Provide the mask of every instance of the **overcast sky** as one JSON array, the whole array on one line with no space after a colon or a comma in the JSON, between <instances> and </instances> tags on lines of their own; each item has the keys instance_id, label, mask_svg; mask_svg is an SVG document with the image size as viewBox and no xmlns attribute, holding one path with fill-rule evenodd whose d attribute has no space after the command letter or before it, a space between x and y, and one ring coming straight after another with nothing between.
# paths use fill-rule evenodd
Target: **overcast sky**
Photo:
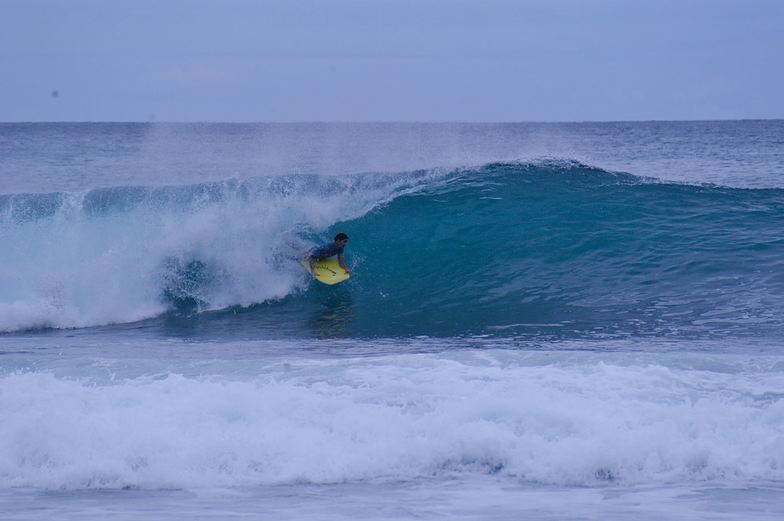
<instances>
[{"instance_id":1,"label":"overcast sky","mask_svg":"<svg viewBox=\"0 0 784 521\"><path fill-rule=\"evenodd\" d=\"M520 0L516 1L396 0L251 1L247 0L0 0L0 121L472 121L570 121L769 118L784 118L784 0Z\"/></svg>"}]
</instances>

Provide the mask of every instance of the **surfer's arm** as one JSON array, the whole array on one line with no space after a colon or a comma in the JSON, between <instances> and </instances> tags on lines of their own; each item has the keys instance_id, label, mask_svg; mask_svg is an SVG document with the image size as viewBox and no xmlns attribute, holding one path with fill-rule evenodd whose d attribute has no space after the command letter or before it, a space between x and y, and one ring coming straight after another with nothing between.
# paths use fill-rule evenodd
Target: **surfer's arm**
<instances>
[{"instance_id":1,"label":"surfer's arm","mask_svg":"<svg viewBox=\"0 0 784 521\"><path fill-rule=\"evenodd\" d=\"M339 253L338 256L338 262L340 266L347 274L351 273L348 267L346 266L343 253Z\"/></svg>"},{"instance_id":2,"label":"surfer's arm","mask_svg":"<svg viewBox=\"0 0 784 521\"><path fill-rule=\"evenodd\" d=\"M310 271L312 275L315 279L318 275L315 269L315 264L316 258L312 255L311 254L308 258L309 265L310 267Z\"/></svg>"}]
</instances>

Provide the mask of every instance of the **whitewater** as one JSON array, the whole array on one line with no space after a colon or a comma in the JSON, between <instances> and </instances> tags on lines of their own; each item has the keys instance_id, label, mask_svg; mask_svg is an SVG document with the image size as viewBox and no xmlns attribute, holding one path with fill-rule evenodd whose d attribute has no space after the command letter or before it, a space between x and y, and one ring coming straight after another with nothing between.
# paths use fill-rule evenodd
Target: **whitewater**
<instances>
[{"instance_id":1,"label":"whitewater","mask_svg":"<svg viewBox=\"0 0 784 521\"><path fill-rule=\"evenodd\" d=\"M778 121L537 124L0 124L0 500L4 519L137 519L154 517L309 519L520 519L780 519L784 512L784 239L784 122ZM352 279L333 288L313 283L299 264L302 253L342 231L348 233Z\"/></svg>"}]
</instances>

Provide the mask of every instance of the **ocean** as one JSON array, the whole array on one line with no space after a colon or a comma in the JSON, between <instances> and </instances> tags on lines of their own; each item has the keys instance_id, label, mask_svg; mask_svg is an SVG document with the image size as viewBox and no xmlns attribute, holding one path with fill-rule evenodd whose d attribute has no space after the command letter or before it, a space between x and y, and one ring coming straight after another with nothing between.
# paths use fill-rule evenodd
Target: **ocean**
<instances>
[{"instance_id":1,"label":"ocean","mask_svg":"<svg viewBox=\"0 0 784 521\"><path fill-rule=\"evenodd\" d=\"M0 131L0 518L17 520L72 519L297 519L778 520L784 517L784 120L756 121L474 124L381 123L223 124L113 123L4 123ZM345 283L329 287L311 280L299 262L303 253L342 231L351 237L345 254L354 276Z\"/></svg>"}]
</instances>

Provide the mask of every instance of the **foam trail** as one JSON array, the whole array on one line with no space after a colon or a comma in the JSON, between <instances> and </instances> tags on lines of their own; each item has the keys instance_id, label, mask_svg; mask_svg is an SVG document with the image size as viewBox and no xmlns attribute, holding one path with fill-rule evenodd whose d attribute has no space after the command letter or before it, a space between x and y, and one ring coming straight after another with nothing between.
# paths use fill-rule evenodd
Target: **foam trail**
<instances>
[{"instance_id":1,"label":"foam trail","mask_svg":"<svg viewBox=\"0 0 784 521\"><path fill-rule=\"evenodd\" d=\"M132 487L154 488L243 487L262 484L335 483L374 480L402 480L456 474L491 474L556 485L588 485L610 481L627 484L784 479L784 401L777 391L784 386L783 374L760 368L729 373L659 365L615 364L586 360L527 364L516 353L489 351L482 354L408 355L325 361L291 361L259 367L260 375L252 378L188 377L172 374L102 382L56 377L50 373L26 372L0 376L0 409L5 417L0 427L0 485L49 488Z\"/></svg>"}]
</instances>

